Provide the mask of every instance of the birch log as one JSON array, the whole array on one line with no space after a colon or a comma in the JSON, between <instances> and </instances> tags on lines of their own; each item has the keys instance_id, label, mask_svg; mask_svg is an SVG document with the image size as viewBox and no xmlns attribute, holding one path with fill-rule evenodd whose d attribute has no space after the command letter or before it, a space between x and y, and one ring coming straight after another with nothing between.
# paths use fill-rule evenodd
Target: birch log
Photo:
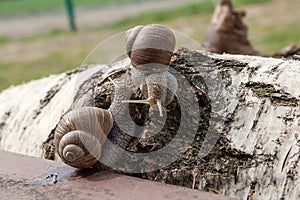
<instances>
[{"instance_id":1,"label":"birch log","mask_svg":"<svg viewBox=\"0 0 300 200\"><path fill-rule=\"evenodd\" d=\"M210 124L218 123L218 126L210 126L219 138L209 154L204 157L193 158L196 162L178 162L156 172L154 176L149 173L142 177L158 181L190 187L201 190L212 191L241 199L300 199L299 158L300 110L299 106L300 98L300 61L291 59L279 59L241 55L217 54L209 54L183 49L177 52L177 56L172 66L175 67L180 65L197 70L204 81L207 88L211 109ZM111 67L101 65L85 66L71 72L51 76L7 89L0 93L0 149L39 157L43 156L52 159L56 159L51 138L52 133L61 117L74 103L81 104L74 100L79 90L83 91L81 101L90 91L81 88L87 82L94 81L94 85L107 74L122 71L122 64Z\"/></svg>"}]
</instances>

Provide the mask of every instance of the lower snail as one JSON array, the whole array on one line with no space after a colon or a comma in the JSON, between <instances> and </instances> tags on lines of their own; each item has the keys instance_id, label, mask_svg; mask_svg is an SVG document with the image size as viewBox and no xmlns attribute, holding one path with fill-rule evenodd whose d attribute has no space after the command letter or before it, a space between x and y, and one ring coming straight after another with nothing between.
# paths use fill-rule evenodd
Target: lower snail
<instances>
[{"instance_id":1,"label":"lower snail","mask_svg":"<svg viewBox=\"0 0 300 200\"><path fill-rule=\"evenodd\" d=\"M169 28L156 24L151 24L144 26L136 26L126 32L126 50L127 54L131 60L132 68L131 67L132 75L132 80L135 85L140 88L143 94L147 98L144 100L125 100L124 103L140 103L149 104L154 110L159 110L160 116L163 116L162 106L167 106L173 99L178 87L177 79L168 70L169 64L172 57L176 42L174 34Z\"/></svg>"},{"instance_id":2,"label":"lower snail","mask_svg":"<svg viewBox=\"0 0 300 200\"><path fill-rule=\"evenodd\" d=\"M122 103L122 100L130 98L132 92L130 88L126 86L122 86L115 84L114 100L108 110L95 107L86 107L76 108L64 115L58 124L55 131L54 140L56 150L62 161L71 166L77 168L87 168L92 166L101 159L111 160L110 163L115 161L118 159L118 155L114 155L114 152L109 152L110 148L109 147L103 150L103 146L107 138L117 145L124 149L129 143L132 138L130 135L125 133L121 127L126 127L126 132L132 134L134 131L134 123L125 115L129 114L129 106Z\"/></svg>"}]
</instances>

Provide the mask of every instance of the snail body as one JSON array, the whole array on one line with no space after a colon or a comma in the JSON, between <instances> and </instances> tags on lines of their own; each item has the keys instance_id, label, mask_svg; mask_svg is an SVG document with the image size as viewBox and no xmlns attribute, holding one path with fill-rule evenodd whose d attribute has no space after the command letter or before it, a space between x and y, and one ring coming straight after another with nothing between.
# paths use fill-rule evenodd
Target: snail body
<instances>
[{"instance_id":1,"label":"snail body","mask_svg":"<svg viewBox=\"0 0 300 200\"><path fill-rule=\"evenodd\" d=\"M159 111L161 116L163 115L162 106L166 106L173 100L175 92L177 91L178 86L176 78L168 71L170 61L172 57L176 42L175 37L172 31L166 27L156 24L152 24L144 26L137 26L131 29L126 32L126 50L127 54L131 60L132 68L132 80L135 85L140 88L143 94L147 98L144 100L127 100L122 102L127 103L142 103L149 104L154 109Z\"/></svg>"},{"instance_id":2,"label":"snail body","mask_svg":"<svg viewBox=\"0 0 300 200\"><path fill-rule=\"evenodd\" d=\"M120 120L123 119L130 119L125 115L129 114L129 107L121 103L121 101L130 97L132 93L131 89L127 87L119 86L115 84L115 91L114 100L108 110L95 107L82 107L74 109L64 115L57 125L54 136L54 141L56 150L62 161L71 166L77 168L87 168L92 166L101 159L108 160L110 159L109 163L113 163L118 159L119 155L112 155L115 153L110 151L109 146L102 150L106 140L109 139L116 145L124 149L129 143L132 137L124 132L124 128L119 127L126 127L128 132L134 132L134 124L128 120Z\"/></svg>"}]
</instances>

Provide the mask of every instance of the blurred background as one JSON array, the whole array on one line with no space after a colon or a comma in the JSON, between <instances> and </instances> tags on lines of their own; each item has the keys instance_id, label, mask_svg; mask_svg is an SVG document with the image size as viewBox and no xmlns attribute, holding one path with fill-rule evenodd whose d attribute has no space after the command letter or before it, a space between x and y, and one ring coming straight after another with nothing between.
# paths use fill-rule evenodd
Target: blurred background
<instances>
[{"instance_id":1,"label":"blurred background","mask_svg":"<svg viewBox=\"0 0 300 200\"><path fill-rule=\"evenodd\" d=\"M102 41L114 34L124 31L138 24L161 23L173 29L188 35L201 44L218 0L97 0L0 0L0 91L10 86L47 76L50 74L63 72L78 67L91 50ZM300 45L300 0L232 0L233 5L237 9L246 11L245 22L249 29L248 37L255 49L265 53L271 54L288 45ZM73 19L73 25L70 24L70 19Z\"/></svg>"}]
</instances>

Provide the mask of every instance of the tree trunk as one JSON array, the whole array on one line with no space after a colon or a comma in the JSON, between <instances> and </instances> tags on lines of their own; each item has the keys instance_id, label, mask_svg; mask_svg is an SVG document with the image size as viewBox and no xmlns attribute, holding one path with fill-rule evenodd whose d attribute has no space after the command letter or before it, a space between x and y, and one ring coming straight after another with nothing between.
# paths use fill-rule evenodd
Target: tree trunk
<instances>
[{"instance_id":1,"label":"tree trunk","mask_svg":"<svg viewBox=\"0 0 300 200\"><path fill-rule=\"evenodd\" d=\"M209 54L181 49L175 55L170 67L185 77L195 94L198 102L200 118L187 124L187 127L197 123L198 127L194 138L189 147L175 162L158 170L133 175L157 181L180 185L206 191L211 191L242 199L299 199L300 193L299 167L300 99L300 62L296 60L288 60L237 55L225 55ZM122 79L125 73L121 63L111 66L101 65L85 66L71 72L55 75L4 90L0 94L0 149L50 159L58 159L54 152L53 133L62 115L70 109L80 106L94 106L108 108L111 102L112 87L108 85L107 76L116 79ZM151 140L146 137L135 138L126 150L136 152L145 152L157 150L164 144L170 142L174 136L171 131L178 125L167 121L166 129L162 129L157 136L153 136ZM139 113L147 112L148 108L138 107L136 113L133 118L140 124L144 117L148 123L147 116L140 117ZM166 109L172 111L171 118L176 120L178 108L173 101ZM143 98L137 89L134 98ZM185 102L188 108L189 103Z\"/></svg>"}]
</instances>

